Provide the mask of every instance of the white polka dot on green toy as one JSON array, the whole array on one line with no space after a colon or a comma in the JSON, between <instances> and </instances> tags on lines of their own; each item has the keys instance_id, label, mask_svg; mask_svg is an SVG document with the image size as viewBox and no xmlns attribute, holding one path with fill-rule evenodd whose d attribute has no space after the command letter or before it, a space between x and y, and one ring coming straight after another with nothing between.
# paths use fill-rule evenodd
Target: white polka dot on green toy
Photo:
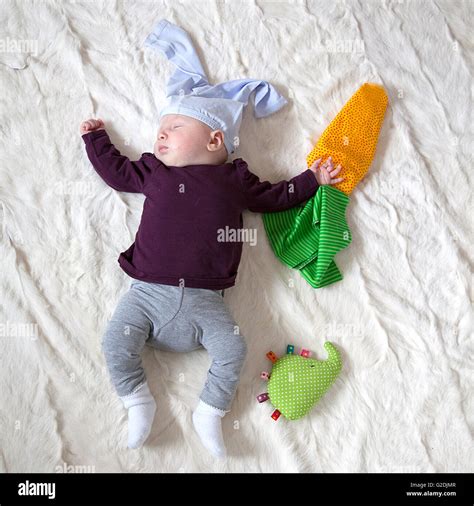
<instances>
[{"instance_id":1,"label":"white polka dot on green toy","mask_svg":"<svg viewBox=\"0 0 474 506\"><path fill-rule=\"evenodd\" d=\"M268 384L268 394L271 402L288 420L294 420L305 416L320 399L333 383L339 374L342 367L339 351L332 343L327 342L323 345L328 353L328 360L321 361L297 355L288 354L280 358L273 366Z\"/></svg>"}]
</instances>

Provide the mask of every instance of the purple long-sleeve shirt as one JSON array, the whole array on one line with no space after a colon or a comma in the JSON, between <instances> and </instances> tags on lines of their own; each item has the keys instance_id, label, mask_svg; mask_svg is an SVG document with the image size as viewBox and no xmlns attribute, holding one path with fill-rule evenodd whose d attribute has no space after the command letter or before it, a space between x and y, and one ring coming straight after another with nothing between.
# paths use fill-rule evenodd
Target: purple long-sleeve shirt
<instances>
[{"instance_id":1,"label":"purple long-sleeve shirt","mask_svg":"<svg viewBox=\"0 0 474 506\"><path fill-rule=\"evenodd\" d=\"M242 212L247 209L254 212L271 212L289 209L309 199L317 190L318 184L312 171L308 169L288 181L283 181L273 184L267 181L261 182L257 176L249 171L247 164L241 157L221 165L191 165L183 167L167 166L151 153L143 153L139 160L131 161L114 147L104 129L82 135L88 156L95 170L108 185L119 191L145 194L145 200L140 224L133 244L119 255L118 261L123 270L130 276L140 280L170 285L219 290L234 286L242 251L242 241L222 241L222 237L232 237L224 232L234 230L236 234L243 226Z\"/></svg>"}]
</instances>

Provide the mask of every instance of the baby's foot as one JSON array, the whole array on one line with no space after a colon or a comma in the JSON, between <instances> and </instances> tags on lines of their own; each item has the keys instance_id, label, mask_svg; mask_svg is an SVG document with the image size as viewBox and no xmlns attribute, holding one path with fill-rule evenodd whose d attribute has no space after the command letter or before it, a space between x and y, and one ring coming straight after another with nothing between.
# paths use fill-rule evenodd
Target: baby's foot
<instances>
[{"instance_id":1,"label":"baby's foot","mask_svg":"<svg viewBox=\"0 0 474 506\"><path fill-rule=\"evenodd\" d=\"M210 453L219 458L224 458L226 455L226 448L223 439L221 423L221 418L225 415L225 411L213 407L206 404L200 400L198 405L192 416L193 424L203 444L208 450Z\"/></svg>"},{"instance_id":2,"label":"baby's foot","mask_svg":"<svg viewBox=\"0 0 474 506\"><path fill-rule=\"evenodd\" d=\"M156 409L156 403L150 391L146 382L135 392L127 396L121 397L124 405L128 410L128 447L132 449L140 448L144 443L150 434Z\"/></svg>"}]
</instances>

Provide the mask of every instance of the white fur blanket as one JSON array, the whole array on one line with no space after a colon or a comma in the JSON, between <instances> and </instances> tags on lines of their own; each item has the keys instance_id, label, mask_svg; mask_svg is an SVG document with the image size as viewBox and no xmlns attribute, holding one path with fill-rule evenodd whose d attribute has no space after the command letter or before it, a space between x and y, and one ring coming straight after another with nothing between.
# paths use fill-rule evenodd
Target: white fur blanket
<instances>
[{"instance_id":1,"label":"white fur blanket","mask_svg":"<svg viewBox=\"0 0 474 506\"><path fill-rule=\"evenodd\" d=\"M471 97L472 47L469 33L471 1L286 1L92 2L86 1L2 2L0 6L1 171L0 175L1 269L0 472L108 471L113 472L474 472L472 443L474 371L472 329L472 223ZM117 147L132 158L152 149L157 127L156 114L165 101L165 84L173 66L163 56L143 48L143 41L155 22L163 17L183 27L194 39L211 82L248 77L270 80L291 102L276 115L256 121L246 109L238 153L261 179L276 182L306 170L305 158L315 141L351 95L365 82L383 83L390 100L375 159L368 174L353 193L347 215L354 242L335 257L345 279L317 291L273 255L259 214L244 213L244 226L257 228L257 246L245 244L236 285L225 292L225 301L247 339L249 352L232 410L222 421L230 458L218 464L204 452L192 428L191 415L207 373L209 358L204 350L188 354L163 353L146 348L143 361L158 408L149 444L140 451L126 450L126 412L112 389L100 347L102 332L120 296L129 288L130 278L118 267L117 256L132 243L139 222L144 196L117 192L104 184L87 159L78 128L81 121L91 116L103 118ZM312 350L315 357L325 359L323 344L328 338L342 349L344 365L340 378L313 411L300 421L272 420L270 403L259 404L255 397L266 389L259 372L270 368L265 352L285 353L287 343Z\"/></svg>"}]
</instances>

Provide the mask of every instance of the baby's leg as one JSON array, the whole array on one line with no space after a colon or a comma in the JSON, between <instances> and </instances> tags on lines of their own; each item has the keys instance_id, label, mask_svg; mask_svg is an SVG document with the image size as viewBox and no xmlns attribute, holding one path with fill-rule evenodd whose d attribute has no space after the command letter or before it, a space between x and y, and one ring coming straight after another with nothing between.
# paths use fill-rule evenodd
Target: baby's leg
<instances>
[{"instance_id":1,"label":"baby's leg","mask_svg":"<svg viewBox=\"0 0 474 506\"><path fill-rule=\"evenodd\" d=\"M201 394L198 406L193 414L193 423L204 445L214 455L220 457L225 456L226 452L221 429L221 419L230 409L238 384L242 367L248 350L244 338L240 333L237 325L224 303L221 295L217 292L209 290L201 290L200 295L196 290L186 289L184 300L185 309L192 307L194 312L193 320L202 333L201 342L203 346L208 352L212 360L205 385Z\"/></svg>"},{"instance_id":2,"label":"baby's leg","mask_svg":"<svg viewBox=\"0 0 474 506\"><path fill-rule=\"evenodd\" d=\"M150 321L147 316L147 304L142 292L132 288L122 296L106 329L102 342L102 348L112 382L125 407L128 411L128 447L133 448L138 448L144 443L150 433L156 409L156 404L149 390L141 358L141 353L149 336L151 328Z\"/></svg>"},{"instance_id":3,"label":"baby's leg","mask_svg":"<svg viewBox=\"0 0 474 506\"><path fill-rule=\"evenodd\" d=\"M221 318L208 321L203 331L202 343L208 352L212 360L205 385L200 398L205 403L223 411L229 411L238 385L240 374L247 352L247 348L245 340L238 330L237 324L232 320L230 315L224 316L225 307Z\"/></svg>"},{"instance_id":4,"label":"baby's leg","mask_svg":"<svg viewBox=\"0 0 474 506\"><path fill-rule=\"evenodd\" d=\"M131 288L121 298L108 324L102 340L102 346L112 383L120 397L127 396L136 391L147 379L142 365L141 354L151 331L151 324L146 314L140 292Z\"/></svg>"}]
</instances>

